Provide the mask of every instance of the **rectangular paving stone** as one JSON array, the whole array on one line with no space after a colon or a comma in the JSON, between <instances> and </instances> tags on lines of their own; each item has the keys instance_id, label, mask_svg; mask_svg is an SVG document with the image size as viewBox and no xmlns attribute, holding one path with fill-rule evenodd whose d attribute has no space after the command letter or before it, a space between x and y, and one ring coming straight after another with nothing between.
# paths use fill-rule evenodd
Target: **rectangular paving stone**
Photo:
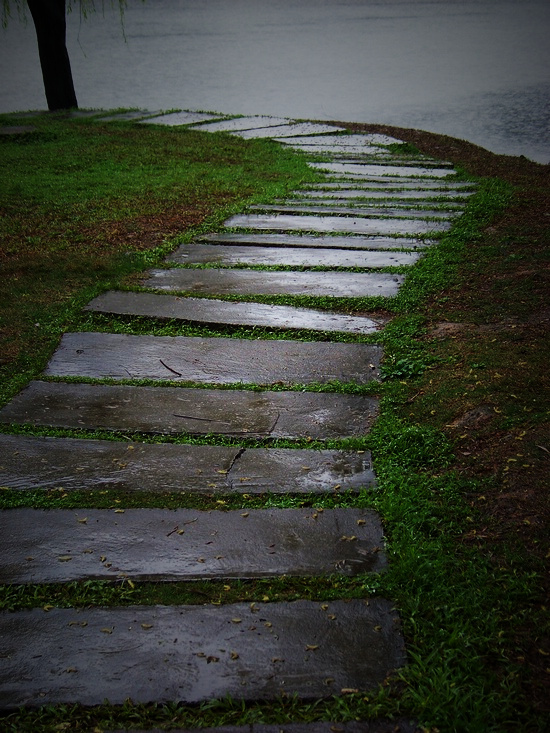
<instances>
[{"instance_id":1,"label":"rectangular paving stone","mask_svg":"<svg viewBox=\"0 0 550 733\"><path fill-rule=\"evenodd\" d=\"M287 118L264 116L248 116L244 117L214 122L209 122L191 129L213 132L230 132L255 129L260 129L268 127L277 127L295 122Z\"/></svg>"},{"instance_id":2,"label":"rectangular paving stone","mask_svg":"<svg viewBox=\"0 0 550 733\"><path fill-rule=\"evenodd\" d=\"M339 190L344 189L365 190L369 191L378 189L387 190L409 190L430 191L434 190L441 191L453 191L459 189L466 189L475 193L475 184L468 182L458 181L446 182L445 179L407 178L376 176L354 176L332 175L328 181L309 184L308 190ZM438 195L434 193L429 195Z\"/></svg>"},{"instance_id":3,"label":"rectangular paving stone","mask_svg":"<svg viewBox=\"0 0 550 733\"><path fill-rule=\"evenodd\" d=\"M404 279L402 275L372 272L366 273L324 271L271 271L221 268L221 269L174 268L149 271L150 278L144 282L144 287L198 294L224 295L239 294L284 294L341 297L391 296L395 295Z\"/></svg>"},{"instance_id":4,"label":"rectangular paving stone","mask_svg":"<svg viewBox=\"0 0 550 733\"><path fill-rule=\"evenodd\" d=\"M251 233L222 233L206 235L200 241L236 246L279 246L289 248L297 247L302 248L320 248L380 250L392 250L399 249L412 250L423 249L432 245L434 241L400 237L394 238L375 236L345 236L316 234L318 235L253 232Z\"/></svg>"},{"instance_id":5,"label":"rectangular paving stone","mask_svg":"<svg viewBox=\"0 0 550 733\"><path fill-rule=\"evenodd\" d=\"M234 134L245 139L268 137L270 138L277 137L283 137L287 138L299 135L315 135L325 133L337 132L345 129L332 125L326 125L310 123L305 123L287 124L266 129L236 131Z\"/></svg>"},{"instance_id":6,"label":"rectangular paving stone","mask_svg":"<svg viewBox=\"0 0 550 733\"><path fill-rule=\"evenodd\" d=\"M176 381L192 381L215 384L241 383L268 384L275 382L283 384L340 381L352 381L362 384L377 378L382 349L376 345L321 342L317 343L286 340L256 340L223 338L171 337L83 332L65 334L44 373L51 376L73 376L122 379L137 378Z\"/></svg>"},{"instance_id":7,"label":"rectangular paving stone","mask_svg":"<svg viewBox=\"0 0 550 733\"><path fill-rule=\"evenodd\" d=\"M204 445L172 444L152 444L118 441L0 435L0 486L16 490L59 489L66 491L118 490L123 491L206 493L337 493L371 487L376 484L369 452L266 448L246 448Z\"/></svg>"},{"instance_id":8,"label":"rectangular paving stone","mask_svg":"<svg viewBox=\"0 0 550 733\"><path fill-rule=\"evenodd\" d=\"M192 112L186 111L181 111L179 112L165 114L150 118L140 121L140 124L156 124L170 126L190 125L211 120L218 120L221 116L207 113Z\"/></svg>"},{"instance_id":9,"label":"rectangular paving stone","mask_svg":"<svg viewBox=\"0 0 550 733\"><path fill-rule=\"evenodd\" d=\"M350 174L355 175L395 176L440 178L455 174L455 170L451 168L420 167L389 165L380 165L358 164L338 162L326 162L318 163L309 163L310 167L332 173Z\"/></svg>"},{"instance_id":10,"label":"rectangular paving stone","mask_svg":"<svg viewBox=\"0 0 550 733\"><path fill-rule=\"evenodd\" d=\"M134 703L177 701L191 703L230 696L236 699L276 699L283 693L302 698L322 698L341 693L343 689L373 690L383 683L387 676L407 663L397 614L392 603L382 598L346 601L237 604L222 606L147 606L82 609L53 609L46 613L41 608L0 615L0 704L4 709L62 703L79 703L83 705L121 704L130 697Z\"/></svg>"},{"instance_id":11,"label":"rectangular paving stone","mask_svg":"<svg viewBox=\"0 0 550 733\"><path fill-rule=\"evenodd\" d=\"M90 302L85 309L93 311L144 316L213 324L247 325L286 329L304 329L320 331L356 333L365 334L375 332L385 323L384 319L374 320L364 316L350 316L334 312L257 303L233 302L211 299L186 298L162 294L110 291L99 296Z\"/></svg>"},{"instance_id":12,"label":"rectangular paving stone","mask_svg":"<svg viewBox=\"0 0 550 733\"><path fill-rule=\"evenodd\" d=\"M325 215L333 214L352 217L381 217L425 219L450 219L463 213L462 206L456 210L450 210L450 205L446 205L445 208L435 209L419 209L402 207L398 209L395 204L386 206L374 206L370 204L358 205L354 208L345 203L333 202L328 202L309 203L301 201L297 203L289 200L282 204L264 205L253 205L249 207L249 211L260 211L287 214L285 213L307 214L312 213Z\"/></svg>"},{"instance_id":13,"label":"rectangular paving stone","mask_svg":"<svg viewBox=\"0 0 550 733\"><path fill-rule=\"evenodd\" d=\"M324 510L263 508L246 510L216 511L149 509L92 509L58 510L12 509L0 513L0 583L57 583L78 580L113 580L122 578L158 582L207 579L256 578L287 576L323 576L337 574L349 576L382 571L387 566L382 525L376 512L362 509L342 508Z\"/></svg>"},{"instance_id":14,"label":"rectangular paving stone","mask_svg":"<svg viewBox=\"0 0 550 733\"><path fill-rule=\"evenodd\" d=\"M257 265L317 266L358 268L371 268L413 265L421 255L413 252L390 252L367 250L324 249L320 247L316 249L295 247L291 249L282 247L227 246L222 245L193 243L180 246L175 252L168 256L167 261L179 264L194 264L217 263L224 265L234 265L238 264Z\"/></svg>"},{"instance_id":15,"label":"rectangular paving stone","mask_svg":"<svg viewBox=\"0 0 550 733\"><path fill-rule=\"evenodd\" d=\"M291 137L287 138L280 138L276 141L286 143L288 147L305 152L312 156L317 155L331 154L337 157L344 155L347 157L356 156L360 158L364 156L375 158L392 159L393 157L390 153L382 148L377 146L333 144L328 143L324 144L309 145L304 143L293 143L294 138Z\"/></svg>"},{"instance_id":16,"label":"rectangular paving stone","mask_svg":"<svg viewBox=\"0 0 550 733\"><path fill-rule=\"evenodd\" d=\"M235 390L212 390L204 389L81 384L34 381L0 411L0 422L73 429L108 430L126 433L135 431L153 434L217 434L250 438L307 438L326 439L366 434L374 421L377 411L377 400L370 397L332 393Z\"/></svg>"},{"instance_id":17,"label":"rectangular paving stone","mask_svg":"<svg viewBox=\"0 0 550 733\"><path fill-rule=\"evenodd\" d=\"M337 232L386 235L395 234L411 235L426 234L432 232L447 231L451 226L448 222L440 221L425 222L419 219L396 219L358 218L339 216L326 216L282 214L278 215L262 214L242 214L233 216L225 222L225 226L265 230L322 232L326 233Z\"/></svg>"},{"instance_id":18,"label":"rectangular paving stone","mask_svg":"<svg viewBox=\"0 0 550 733\"><path fill-rule=\"evenodd\" d=\"M420 199L432 202L447 202L448 200L469 198L473 192L448 189L441 191L429 191L422 189L401 191L397 190L393 191L359 189L324 190L303 190L293 192L294 196L317 200L320 199L325 199L329 201L333 199L348 201L353 201L357 199L374 200L384 199L393 202L401 200L406 201L413 199L415 202Z\"/></svg>"},{"instance_id":19,"label":"rectangular paving stone","mask_svg":"<svg viewBox=\"0 0 550 733\"><path fill-rule=\"evenodd\" d=\"M331 135L323 134L325 135L314 136L310 135L293 137L291 141L286 138L278 138L277 140L285 144L299 144L313 147L317 146L321 147L328 144L336 146L347 146L352 145L369 149L374 146L384 146L403 142L395 138L384 135L376 134L349 134Z\"/></svg>"}]
</instances>

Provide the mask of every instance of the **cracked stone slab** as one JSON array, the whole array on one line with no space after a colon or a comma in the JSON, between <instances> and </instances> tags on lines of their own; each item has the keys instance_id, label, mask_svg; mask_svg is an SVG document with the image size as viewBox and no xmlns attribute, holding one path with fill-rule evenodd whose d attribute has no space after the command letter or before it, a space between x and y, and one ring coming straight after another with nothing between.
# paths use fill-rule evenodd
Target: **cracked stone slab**
<instances>
[{"instance_id":1,"label":"cracked stone slab","mask_svg":"<svg viewBox=\"0 0 550 733\"><path fill-rule=\"evenodd\" d=\"M198 130L212 132L231 132L258 129L279 127L283 125L289 125L294 122L292 119L266 116L249 116L244 117L207 123L193 128Z\"/></svg>"},{"instance_id":2,"label":"cracked stone slab","mask_svg":"<svg viewBox=\"0 0 550 733\"><path fill-rule=\"evenodd\" d=\"M38 705L76 702L83 705L121 704L130 697L134 703L181 701L191 703L230 696L236 699L275 699L283 693L302 698L325 698L346 689L375 690L393 672L407 663L397 614L392 603L382 598L346 601L239 604L220 606L145 606L84 609L36 609L0 614L0 705L6 709Z\"/></svg>"},{"instance_id":3,"label":"cracked stone slab","mask_svg":"<svg viewBox=\"0 0 550 733\"><path fill-rule=\"evenodd\" d=\"M315 135L341 131L345 129L343 128L331 125L325 125L305 122L305 123L288 124L266 129L236 131L234 134L245 139L269 137L288 138L300 135Z\"/></svg>"},{"instance_id":4,"label":"cracked stone slab","mask_svg":"<svg viewBox=\"0 0 550 733\"><path fill-rule=\"evenodd\" d=\"M348 236L316 235L255 232L251 233L230 233L212 234L202 237L200 241L235 246L261 246L266 247L277 246L289 248L308 248L366 250L412 250L423 249L432 245L434 241L406 238L402 237L396 238L369 236Z\"/></svg>"},{"instance_id":5,"label":"cracked stone slab","mask_svg":"<svg viewBox=\"0 0 550 733\"><path fill-rule=\"evenodd\" d=\"M146 316L157 318L174 319L211 324L247 325L286 329L306 329L319 331L340 332L364 334L375 332L386 322L382 319L374 320L364 316L350 316L334 312L257 303L234 302L211 299L185 298L162 294L110 291L99 296L90 302L85 309L92 311Z\"/></svg>"},{"instance_id":6,"label":"cracked stone slab","mask_svg":"<svg viewBox=\"0 0 550 733\"><path fill-rule=\"evenodd\" d=\"M153 444L118 441L0 435L0 486L17 490L56 489L67 491L116 490L125 491L207 493L336 493L372 487L376 484L369 452L268 448L243 448L220 446L162 443Z\"/></svg>"},{"instance_id":7,"label":"cracked stone slab","mask_svg":"<svg viewBox=\"0 0 550 733\"><path fill-rule=\"evenodd\" d=\"M191 125L212 120L219 120L220 116L212 114L186 111L182 111L178 112L165 114L159 116L146 119L140 121L140 124L153 124L171 126Z\"/></svg>"},{"instance_id":8,"label":"cracked stone slab","mask_svg":"<svg viewBox=\"0 0 550 733\"><path fill-rule=\"evenodd\" d=\"M342 508L322 510L263 508L246 510L216 511L149 509L86 509L64 510L14 509L0 513L1 583L57 583L78 580L109 580L128 578L138 581L171 582L183 580L278 577L282 575L316 577L337 574L349 576L383 571L387 565L382 524L376 513L362 509Z\"/></svg>"},{"instance_id":9,"label":"cracked stone slab","mask_svg":"<svg viewBox=\"0 0 550 733\"><path fill-rule=\"evenodd\" d=\"M367 250L324 249L320 247L316 249L295 247L291 248L264 247L205 244L194 243L180 246L174 253L168 256L167 261L179 264L195 264L218 263L222 265L246 264L251 265L279 265L312 267L317 266L356 268L374 268L413 265L421 255L411 252L390 252Z\"/></svg>"},{"instance_id":10,"label":"cracked stone slab","mask_svg":"<svg viewBox=\"0 0 550 733\"><path fill-rule=\"evenodd\" d=\"M396 200L408 201L412 199L416 202L419 198L428 202L437 202L446 203L450 200L457 199L468 199L474 192L448 189L441 191L429 191L421 189L401 191L397 190L392 191L359 189L354 189L324 190L301 190L292 192L294 196L315 200L323 199L327 201L336 200L353 201L357 199L374 200L385 199L395 204Z\"/></svg>"},{"instance_id":11,"label":"cracked stone slab","mask_svg":"<svg viewBox=\"0 0 550 733\"><path fill-rule=\"evenodd\" d=\"M200 389L173 387L157 387L37 382L31 383L0 411L0 422L71 429L106 430L129 433L209 435L214 434L252 438L306 438L325 439L363 435L368 432L376 416L378 404L375 398L335 393Z\"/></svg>"},{"instance_id":12,"label":"cracked stone slab","mask_svg":"<svg viewBox=\"0 0 550 733\"><path fill-rule=\"evenodd\" d=\"M284 204L262 205L253 205L248 208L252 211L258 211L280 213L300 213L333 214L354 217L379 217L427 219L448 219L462 215L463 207L451 210L447 204L445 208L435 209L417 209L405 207L397 208L393 202L393 208L389 206L373 206L369 204L357 205L354 209L345 203L331 202L320 202L316 204L304 202L295 202L288 200Z\"/></svg>"},{"instance_id":13,"label":"cracked stone slab","mask_svg":"<svg viewBox=\"0 0 550 733\"><path fill-rule=\"evenodd\" d=\"M273 271L219 268L221 269L174 268L149 271L150 278L144 282L144 286L150 288L198 294L246 294L250 295L265 294L284 294L341 297L394 296L405 278L401 275L373 272L368 273L324 271Z\"/></svg>"},{"instance_id":14,"label":"cracked stone slab","mask_svg":"<svg viewBox=\"0 0 550 733\"><path fill-rule=\"evenodd\" d=\"M382 349L374 345L324 342L319 343L284 340L257 340L222 338L174 337L83 332L65 334L45 371L48 376L74 376L98 378L192 381L215 384L241 383L268 384L275 382L283 384L340 381L352 381L363 384L377 378Z\"/></svg>"},{"instance_id":15,"label":"cracked stone slab","mask_svg":"<svg viewBox=\"0 0 550 733\"><path fill-rule=\"evenodd\" d=\"M266 230L320 232L324 233L343 232L352 234L397 235L415 235L446 231L451 227L450 223L441 220L428 222L419 219L363 218L357 218L341 216L323 216L282 214L278 215L262 214L243 214L234 216L225 222L226 227Z\"/></svg>"},{"instance_id":16,"label":"cracked stone slab","mask_svg":"<svg viewBox=\"0 0 550 733\"><path fill-rule=\"evenodd\" d=\"M313 168L331 173L338 173L347 175L376 176L392 176L415 177L442 178L455 174L455 170L451 168L422 167L374 164L358 164L338 162L324 162L320 163L312 162L307 164Z\"/></svg>"}]
</instances>

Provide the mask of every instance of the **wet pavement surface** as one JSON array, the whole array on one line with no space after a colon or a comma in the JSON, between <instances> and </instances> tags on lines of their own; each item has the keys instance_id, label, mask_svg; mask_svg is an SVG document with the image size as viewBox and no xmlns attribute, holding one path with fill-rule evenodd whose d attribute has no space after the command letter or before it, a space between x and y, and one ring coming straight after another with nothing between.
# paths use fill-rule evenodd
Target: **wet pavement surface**
<instances>
[{"instance_id":1,"label":"wet pavement surface","mask_svg":"<svg viewBox=\"0 0 550 733\"><path fill-rule=\"evenodd\" d=\"M379 572L386 567L382 526L376 513L358 509L272 509L220 511L132 509L106 511L97 509L57 510L16 509L0 515L1 583L66 582L72 580L118 579L129 578L135 581L172 581L201 579L254 578L289 576L355 575L368 572Z\"/></svg>"},{"instance_id":2,"label":"wet pavement surface","mask_svg":"<svg viewBox=\"0 0 550 733\"><path fill-rule=\"evenodd\" d=\"M84 705L97 705L107 700L112 704L122 704L130 693L133 703L181 701L192 703L228 695L238 699L275 699L283 693L306 698L321 698L340 693L341 689L373 689L383 682L388 672L405 664L404 646L393 604L381 598L348 601L239 604L215 606L164 606L116 608L31 610L0 615L3 661L0 670L0 706L8 709L46 703L78 702Z\"/></svg>"},{"instance_id":3,"label":"wet pavement surface","mask_svg":"<svg viewBox=\"0 0 550 733\"><path fill-rule=\"evenodd\" d=\"M245 497L261 494L331 495L377 489L369 451L307 448L309 440L337 441L366 436L377 416L377 397L351 393L359 385L377 385L383 348L359 340L382 329L388 319L368 313L351 316L335 307L327 311L254 302L255 294L320 295L330 298L397 295L409 268L450 228L473 185L455 181L450 164L421 158L408 159L386 146L400 142L382 135L341 135L341 128L272 117L223 118L216 114L181 111L167 114L143 111L121 114L119 119L231 134L244 138L271 138L306 152L323 181L294 192L292 199L231 217L220 230L197 238L166 257L166 267L145 272L143 285L160 292L105 292L87 305L86 311L212 325L251 326L324 332L317 342L275 338L175 337L96 332L66 333L45 370L46 381L33 381L0 410L0 486L18 491L169 493L243 497L242 509L221 511L111 508L58 510L10 509L0 514L0 544L4 559L0 580L5 583L47 583L103 579L171 581L294 576L350 576L382 572L387 566L382 522L375 512L354 508L246 508ZM283 694L312 699L374 689L407 662L397 610L389 599L366 597L360 600L309 601L183 606L37 609L0 614L0 706L8 709L62 703L184 702L195 703L228 696L244 700L271 700ZM341 724L251 725L247 733L335 733L415 731L412 722L380 720ZM335 333L357 334L355 343L337 342ZM349 391L330 391L335 382L349 386ZM54 429L77 431L57 438ZM245 729L226 727L217 730L235 733ZM265 265L286 270L251 269ZM282 449L274 440L290 440Z\"/></svg>"}]
</instances>

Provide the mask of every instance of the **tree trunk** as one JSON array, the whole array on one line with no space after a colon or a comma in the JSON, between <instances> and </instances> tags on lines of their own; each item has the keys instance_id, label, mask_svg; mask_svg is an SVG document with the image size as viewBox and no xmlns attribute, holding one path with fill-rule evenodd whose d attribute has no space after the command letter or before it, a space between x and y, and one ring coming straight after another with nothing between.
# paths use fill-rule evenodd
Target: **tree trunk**
<instances>
[{"instance_id":1,"label":"tree trunk","mask_svg":"<svg viewBox=\"0 0 550 733\"><path fill-rule=\"evenodd\" d=\"M66 47L66 15L65 0L27 0L36 30L40 60L47 102L50 111L74 108L78 106L74 88L69 57Z\"/></svg>"}]
</instances>

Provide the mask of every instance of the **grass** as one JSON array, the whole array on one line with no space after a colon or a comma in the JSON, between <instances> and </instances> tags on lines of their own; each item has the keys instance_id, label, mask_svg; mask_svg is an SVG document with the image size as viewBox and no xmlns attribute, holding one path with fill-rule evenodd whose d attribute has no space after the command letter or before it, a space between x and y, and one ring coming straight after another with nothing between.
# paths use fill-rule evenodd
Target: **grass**
<instances>
[{"instance_id":1,"label":"grass","mask_svg":"<svg viewBox=\"0 0 550 733\"><path fill-rule=\"evenodd\" d=\"M389 134L406 142L392 152L418 156L418 150L458 165L461 179L478 183L466 212L411 271L397 297L390 299L276 299L281 303L394 315L377 339L385 349L379 418L369 435L348 441L273 442L280 447L371 449L379 484L373 490L327 496L131 494L113 492L1 491L2 506L47 508L160 506L223 510L275 506L358 506L375 509L383 516L391 568L379 577L290 578L183 583L81 582L56 585L3 586L0 591L4 609L139 604L266 602L304 598L316 600L384 595L399 607L410 664L378 690L368 694L352 693L315 701L282 698L268 703L224 699L193 705L51 706L5 714L2 729L18 731L199 727L232 724L365 720L379 716L414 718L427 731L478 733L541 732L548 728L549 641L545 570L549 554L547 485L549 450L547 274L550 229L544 216L550 185L547 168L518 159L507 159L443 136L372 126L359 129ZM4 401L39 373L64 329L94 329L138 333L283 338L285 333L261 329L196 328L174 322L81 315L80 308L102 289L134 282L135 274L156 263L176 244L219 226L225 217L251 202L264 202L313 179L301 158L268 143L122 124L110 126L47 116L37 120L38 134L0 140L3 161L21 172L17 179L0 178L8 294L3 304L2 394ZM309 385L308 389L372 393L373 386ZM243 446L243 442L212 436L169 439ZM334 340L334 336L304 332L294 336L310 340ZM86 171L78 169L82 145L86 144ZM143 440L163 440L167 437L134 436ZM94 437L118 439L113 433ZM15 435L28 429L11 427Z\"/></svg>"}]
</instances>

